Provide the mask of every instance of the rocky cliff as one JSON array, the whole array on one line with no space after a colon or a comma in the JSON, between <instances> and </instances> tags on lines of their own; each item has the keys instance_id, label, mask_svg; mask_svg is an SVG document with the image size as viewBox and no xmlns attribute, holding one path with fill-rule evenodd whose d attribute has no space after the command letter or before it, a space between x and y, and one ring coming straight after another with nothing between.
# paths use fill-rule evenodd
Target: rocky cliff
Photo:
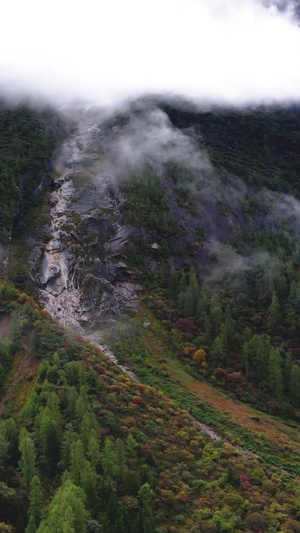
<instances>
[{"instance_id":1,"label":"rocky cliff","mask_svg":"<svg viewBox=\"0 0 300 533\"><path fill-rule=\"evenodd\" d=\"M139 309L139 293L142 276L134 258L142 255L142 268L155 275L163 262L168 272L191 264L200 275L211 273L212 264L216 266L221 253L224 272L236 261L249 263L249 257L238 257L230 246L233 238L250 227L255 230L267 229L275 232L284 224L300 233L299 204L292 196L254 187L232 173L212 167L204 147L199 145L202 136L188 128L180 130L173 126L166 113L150 105L124 112L120 115L104 118L95 109L83 109L73 117L71 131L56 156L56 174L46 208L50 216L50 223L28 239L30 250L28 258L31 278L38 289L41 304L58 320L79 330L90 331L98 325ZM150 170L155 194L164 200L162 208L149 198L150 208L147 204L137 220L135 215L143 209L136 200L146 167ZM256 256L254 265L262 259ZM165 218L160 219L162 210Z\"/></svg>"}]
</instances>

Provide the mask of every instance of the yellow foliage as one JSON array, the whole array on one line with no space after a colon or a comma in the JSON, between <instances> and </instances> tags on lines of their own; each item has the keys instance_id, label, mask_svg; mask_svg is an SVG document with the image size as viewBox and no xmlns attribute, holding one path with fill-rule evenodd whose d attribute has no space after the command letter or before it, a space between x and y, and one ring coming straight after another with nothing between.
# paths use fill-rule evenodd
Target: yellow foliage
<instances>
[{"instance_id":1,"label":"yellow foliage","mask_svg":"<svg viewBox=\"0 0 300 533\"><path fill-rule=\"evenodd\" d=\"M204 363L206 358L206 352L202 349L198 349L193 356L193 359L196 364L200 364L199 365Z\"/></svg>"},{"instance_id":2,"label":"yellow foliage","mask_svg":"<svg viewBox=\"0 0 300 533\"><path fill-rule=\"evenodd\" d=\"M0 524L0 533L13 533L14 531L14 530L13 526L6 524L2 522Z\"/></svg>"}]
</instances>

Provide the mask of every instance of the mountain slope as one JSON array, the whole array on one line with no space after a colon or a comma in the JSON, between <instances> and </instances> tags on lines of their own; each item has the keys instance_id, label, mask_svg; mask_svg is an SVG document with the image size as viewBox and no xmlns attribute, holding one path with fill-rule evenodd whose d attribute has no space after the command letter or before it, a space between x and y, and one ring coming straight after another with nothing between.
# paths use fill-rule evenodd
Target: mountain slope
<instances>
[{"instance_id":1,"label":"mountain slope","mask_svg":"<svg viewBox=\"0 0 300 533\"><path fill-rule=\"evenodd\" d=\"M53 118L58 127L51 146L58 142L63 130L65 139L55 154L55 169L44 187L44 195L35 195L35 185L25 193L37 201L21 211L16 219L1 291L1 399L3 454L1 466L3 504L0 519L20 531L66 531L139 532L200 531L295 531L299 531L298 478L300 465L299 434L299 387L300 383L298 310L299 276L299 203L285 192L297 192L297 113L195 114L164 107L176 127L154 103L141 102L118 114L103 118L100 111L88 108L70 117ZM49 143L47 154L41 153L40 165L45 173L51 150ZM270 190L266 189L276 168L281 179ZM7 284L8 279L32 294L35 300ZM261 175L260 188L248 175L248 169ZM237 176L228 162L235 162L246 171ZM253 138L265 130L266 148ZM44 130L54 133L50 113ZM226 146L231 155L221 163ZM219 159L212 155L217 148Z\"/></svg>"},{"instance_id":2,"label":"mountain slope","mask_svg":"<svg viewBox=\"0 0 300 533\"><path fill-rule=\"evenodd\" d=\"M21 412L18 394L24 394L23 387L7 397L1 428L2 449L1 462L2 479L1 492L1 519L23 531L28 507L31 524L45 517L37 531L52 531L55 512L59 513L68 492L75 486L80 488L68 514L70 531L145 531L221 531L254 530L257 526L271 532L280 522L286 532L297 525L297 499L292 500L299 482L279 472L271 472L252 458L241 457L233 448L218 441L211 441L194 423L187 411L182 411L169 399L154 389L137 383L110 363L97 347L49 320L30 299L1 285L1 305L7 316L13 311L12 355L31 353L40 363L37 372L30 384L30 394ZM280 517L272 511L272 501L280 494ZM64 515L58 514L57 531L63 530ZM42 498L37 499L36 489L41 484ZM60 485L60 501L54 495ZM50 512L44 512L53 496ZM76 505L79 514L78 521L74 522ZM79 510L81 494L84 502ZM24 386L28 378L27 374L23 378Z\"/></svg>"}]
</instances>

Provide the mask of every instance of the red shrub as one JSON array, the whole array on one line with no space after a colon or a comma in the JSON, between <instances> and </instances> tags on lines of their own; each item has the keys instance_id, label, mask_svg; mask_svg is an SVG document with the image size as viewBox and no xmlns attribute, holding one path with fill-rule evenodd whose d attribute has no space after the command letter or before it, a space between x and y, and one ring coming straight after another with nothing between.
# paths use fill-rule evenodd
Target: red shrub
<instances>
[{"instance_id":1,"label":"red shrub","mask_svg":"<svg viewBox=\"0 0 300 533\"><path fill-rule=\"evenodd\" d=\"M122 391L122 387L120 386L115 385L111 387L112 391L117 393L117 394L121 392Z\"/></svg>"},{"instance_id":2,"label":"red shrub","mask_svg":"<svg viewBox=\"0 0 300 533\"><path fill-rule=\"evenodd\" d=\"M176 323L175 328L181 331L187 332L191 331L195 329L195 325L194 320L193 318L180 318Z\"/></svg>"},{"instance_id":3,"label":"red shrub","mask_svg":"<svg viewBox=\"0 0 300 533\"><path fill-rule=\"evenodd\" d=\"M164 302L162 301L158 301L156 302L156 306L158 309L162 309L164 306Z\"/></svg>"},{"instance_id":4,"label":"red shrub","mask_svg":"<svg viewBox=\"0 0 300 533\"><path fill-rule=\"evenodd\" d=\"M294 354L299 354L300 352L300 348L294 348L293 350Z\"/></svg>"},{"instance_id":5,"label":"red shrub","mask_svg":"<svg viewBox=\"0 0 300 533\"><path fill-rule=\"evenodd\" d=\"M181 428L185 427L186 425L186 421L182 418L178 418L177 421L178 426Z\"/></svg>"},{"instance_id":6,"label":"red shrub","mask_svg":"<svg viewBox=\"0 0 300 533\"><path fill-rule=\"evenodd\" d=\"M105 375L100 375L100 379L103 381L107 382L108 381L108 377Z\"/></svg>"},{"instance_id":7,"label":"red shrub","mask_svg":"<svg viewBox=\"0 0 300 533\"><path fill-rule=\"evenodd\" d=\"M176 442L177 439L175 435L170 435L167 437L167 441L170 442Z\"/></svg>"},{"instance_id":8,"label":"red shrub","mask_svg":"<svg viewBox=\"0 0 300 533\"><path fill-rule=\"evenodd\" d=\"M227 377L227 370L223 368L219 367L220 368L216 368L214 372L215 377L220 379L223 378Z\"/></svg>"},{"instance_id":9,"label":"red shrub","mask_svg":"<svg viewBox=\"0 0 300 533\"><path fill-rule=\"evenodd\" d=\"M244 490L249 490L253 487L251 487L250 478L246 475L240 475L239 479L240 485Z\"/></svg>"},{"instance_id":10,"label":"red shrub","mask_svg":"<svg viewBox=\"0 0 300 533\"><path fill-rule=\"evenodd\" d=\"M241 372L235 372L228 375L228 382L236 385L240 385L242 383L242 379L243 377Z\"/></svg>"},{"instance_id":11,"label":"red shrub","mask_svg":"<svg viewBox=\"0 0 300 533\"><path fill-rule=\"evenodd\" d=\"M106 368L102 366L98 366L97 369L98 373L101 374L105 374L106 372Z\"/></svg>"},{"instance_id":12,"label":"red shrub","mask_svg":"<svg viewBox=\"0 0 300 533\"><path fill-rule=\"evenodd\" d=\"M165 487L171 486L172 484L172 482L170 478L163 477L162 479L161 477L161 485Z\"/></svg>"},{"instance_id":13,"label":"red shrub","mask_svg":"<svg viewBox=\"0 0 300 533\"><path fill-rule=\"evenodd\" d=\"M141 397L137 396L135 396L132 401L135 405L142 405L143 403L143 401Z\"/></svg>"},{"instance_id":14,"label":"red shrub","mask_svg":"<svg viewBox=\"0 0 300 533\"><path fill-rule=\"evenodd\" d=\"M179 499L179 501L181 501L183 503L187 503L189 500L189 498L187 494L183 494Z\"/></svg>"}]
</instances>

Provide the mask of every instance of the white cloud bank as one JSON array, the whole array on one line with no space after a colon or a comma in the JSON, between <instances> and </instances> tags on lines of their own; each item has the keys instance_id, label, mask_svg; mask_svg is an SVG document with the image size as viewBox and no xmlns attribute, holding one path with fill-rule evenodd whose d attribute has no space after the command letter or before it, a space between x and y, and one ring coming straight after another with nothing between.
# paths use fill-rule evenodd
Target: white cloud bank
<instances>
[{"instance_id":1,"label":"white cloud bank","mask_svg":"<svg viewBox=\"0 0 300 533\"><path fill-rule=\"evenodd\" d=\"M99 104L118 103L124 99L138 97L145 93L179 95L201 102L236 104L286 102L300 100L300 29L289 11L281 12L268 0L53 0L45 2L38 0L3 0L1 7L0 57L0 87L13 96L21 90L28 94L42 96L56 100L68 98L84 98Z\"/></svg>"}]
</instances>

